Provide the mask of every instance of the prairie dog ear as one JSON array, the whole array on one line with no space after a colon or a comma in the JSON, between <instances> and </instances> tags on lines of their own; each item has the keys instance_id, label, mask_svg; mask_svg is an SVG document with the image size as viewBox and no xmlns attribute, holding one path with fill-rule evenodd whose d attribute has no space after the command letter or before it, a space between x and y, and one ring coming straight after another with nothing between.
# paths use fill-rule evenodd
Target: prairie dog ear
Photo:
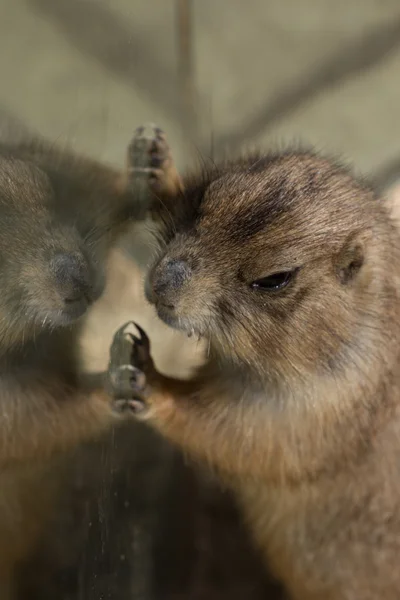
<instances>
[{"instance_id":1,"label":"prairie dog ear","mask_svg":"<svg viewBox=\"0 0 400 600\"><path fill-rule=\"evenodd\" d=\"M372 234L370 230L359 232L349 236L344 245L336 257L336 261L335 268L339 279L343 284L347 284L357 277L364 264L367 253L367 246Z\"/></svg>"}]
</instances>

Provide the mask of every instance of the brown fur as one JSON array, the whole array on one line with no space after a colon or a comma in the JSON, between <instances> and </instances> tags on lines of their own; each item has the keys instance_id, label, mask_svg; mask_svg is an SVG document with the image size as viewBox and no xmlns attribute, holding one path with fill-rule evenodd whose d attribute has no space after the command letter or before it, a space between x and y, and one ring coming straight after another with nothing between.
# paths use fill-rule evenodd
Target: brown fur
<instances>
[{"instance_id":1,"label":"brown fur","mask_svg":"<svg viewBox=\"0 0 400 600\"><path fill-rule=\"evenodd\" d=\"M400 592L398 557L400 550L400 296L400 246L398 232L385 204L374 196L370 188L340 167L311 153L291 152L280 155L240 160L187 180L184 193L164 208L164 246L148 277L147 294L163 321L188 333L197 332L207 339L209 360L189 382L161 376L139 350L134 363L147 373L147 387L134 390L145 406L139 415L194 457L206 460L223 474L237 492L258 545L294 600L397 599ZM278 293L252 289L249 284L270 274L299 268L289 285ZM170 261L181 261L180 271L170 271Z\"/></svg>"},{"instance_id":2,"label":"brown fur","mask_svg":"<svg viewBox=\"0 0 400 600\"><path fill-rule=\"evenodd\" d=\"M106 258L117 239L135 221L144 219L150 206L148 197L138 197L135 177L56 148L42 141L0 145L0 386L1 425L0 444L0 596L2 600L14 597L16 566L25 558L49 515L57 487L57 458L83 441L95 438L121 419L113 409L112 400L104 390L102 377L86 378L81 373L80 338L85 319L77 319L100 295L104 286ZM141 159L148 169L138 171L137 178L146 188L149 177L161 198L175 176L171 160L165 161L165 141L157 142L162 151L157 157L153 148L143 148ZM55 259L61 255L75 260L84 280L84 299L75 301L75 282L69 280L68 269L58 274ZM151 168L153 157L158 160L156 169Z\"/></svg>"},{"instance_id":3,"label":"brown fur","mask_svg":"<svg viewBox=\"0 0 400 600\"><path fill-rule=\"evenodd\" d=\"M182 465L179 451L171 453L170 445L143 424L129 420L124 426L109 432L102 443L82 447L72 461L68 456L67 473L62 471L62 493L57 494L62 506L51 507L56 521L47 525L41 551L35 546L35 562L29 561L29 577L24 569L23 577L30 585L23 598L29 600L85 598L96 600L101 597L123 600L136 594L147 597L146 588L166 600L244 600L260 600L280 598L265 578L260 562L229 494L219 491L216 482L202 481L193 465ZM202 360L204 344L169 327L159 320L143 295L143 274L135 263L118 248L112 251L107 270L107 286L105 292L85 320L82 351L85 357L85 371L100 371L107 368L110 339L122 321L133 317L145 327L151 337L156 364L164 371L177 377L187 377ZM123 242L124 250L129 249L146 264L150 258L152 246L144 227L139 224ZM142 246L147 246L146 256Z\"/></svg>"}]
</instances>

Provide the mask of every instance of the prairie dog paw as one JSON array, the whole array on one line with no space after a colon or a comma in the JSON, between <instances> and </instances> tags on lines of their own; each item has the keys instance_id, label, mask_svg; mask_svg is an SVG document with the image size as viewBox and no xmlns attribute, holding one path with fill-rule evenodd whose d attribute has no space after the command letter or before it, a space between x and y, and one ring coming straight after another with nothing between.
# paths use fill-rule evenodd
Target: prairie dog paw
<instances>
[{"instance_id":1,"label":"prairie dog paw","mask_svg":"<svg viewBox=\"0 0 400 600\"><path fill-rule=\"evenodd\" d=\"M150 352L150 342L144 331L136 324L132 322L127 322L115 333L110 351L110 358L108 370L108 385L109 391L114 400L114 407L117 412L122 412L129 410L137 414L143 412L146 408L146 399L150 392L147 375L154 371L154 367ZM139 335L134 335L130 330L134 325Z\"/></svg>"},{"instance_id":2,"label":"prairie dog paw","mask_svg":"<svg viewBox=\"0 0 400 600\"><path fill-rule=\"evenodd\" d=\"M128 148L128 163L129 177L133 185L149 189L156 193L161 191L169 185L170 169L174 167L169 146L164 133L158 126L151 124L146 124L136 129L134 136Z\"/></svg>"}]
</instances>

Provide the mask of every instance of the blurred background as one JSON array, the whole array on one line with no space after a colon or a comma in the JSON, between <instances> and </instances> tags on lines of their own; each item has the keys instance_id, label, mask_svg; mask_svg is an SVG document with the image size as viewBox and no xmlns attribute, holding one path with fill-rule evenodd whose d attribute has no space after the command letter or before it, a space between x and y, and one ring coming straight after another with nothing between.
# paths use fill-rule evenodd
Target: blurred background
<instances>
[{"instance_id":1,"label":"blurred background","mask_svg":"<svg viewBox=\"0 0 400 600\"><path fill-rule=\"evenodd\" d=\"M123 161L126 145L136 125L144 121L156 121L166 129L179 165L183 167L198 153L234 151L253 144L265 146L303 140L347 157L362 171L375 174L386 169L400 158L398 111L400 96L400 3L395 0L294 0L137 0L2 0L0 4L0 75L0 108L53 139L69 140L75 147L116 163Z\"/></svg>"},{"instance_id":2,"label":"blurred background","mask_svg":"<svg viewBox=\"0 0 400 600\"><path fill-rule=\"evenodd\" d=\"M342 157L383 187L395 180L400 172L400 7L399 0L120 0L0 0L0 116L76 150L116 165L124 165L126 148L138 124L154 121L166 131L178 167L183 170L208 157L216 158L257 146L267 148L302 142ZM34 557L23 566L21 599L28 600L150 600L155 599L230 600L278 598L280 593L264 578L229 494L185 462L182 456L142 426L132 425L113 432L99 444L88 444L59 467L62 492ZM108 291L89 318L83 349L88 368L105 365L112 333L123 322L134 317L150 333L157 363L170 373L184 374L201 359L201 349L193 342L178 336L157 322L142 296L141 270L149 255L145 237L137 230L110 262Z\"/></svg>"}]
</instances>

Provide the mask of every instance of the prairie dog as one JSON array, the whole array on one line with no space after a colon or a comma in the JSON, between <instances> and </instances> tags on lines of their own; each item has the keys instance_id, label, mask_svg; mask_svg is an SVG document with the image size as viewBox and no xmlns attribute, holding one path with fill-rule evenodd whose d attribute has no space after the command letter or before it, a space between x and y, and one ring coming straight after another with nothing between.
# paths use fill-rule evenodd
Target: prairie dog
<instances>
[{"instance_id":1,"label":"prairie dog","mask_svg":"<svg viewBox=\"0 0 400 600\"><path fill-rule=\"evenodd\" d=\"M1 410L0 450L0 595L3 600L13 597L15 584L14 573L17 563L23 560L34 542L51 504L53 481L51 460L62 452L99 435L121 418L115 411L112 399L105 390L102 377L82 378L80 363L80 335L89 309L101 295L105 284L105 262L116 240L134 221L143 220L152 208L151 189L161 198L175 185L175 171L163 133L155 127L148 139L144 128L139 128L128 152L128 170L122 172L56 147L42 140L0 143L0 326L0 404Z\"/></svg>"},{"instance_id":2,"label":"prairie dog","mask_svg":"<svg viewBox=\"0 0 400 600\"><path fill-rule=\"evenodd\" d=\"M400 515L400 235L386 205L346 169L310 152L291 152L240 159L184 180L184 190L165 209L164 243L147 279L146 293L161 319L172 327L205 337L208 361L188 383L161 375L154 366L145 332L134 335L122 327L114 341L131 338L132 346L130 390L123 384L126 367L112 368L109 375L116 396L127 400L125 405L192 456L209 462L236 489L248 523L265 558L294 600L398 599L400 592Z\"/></svg>"}]
</instances>

